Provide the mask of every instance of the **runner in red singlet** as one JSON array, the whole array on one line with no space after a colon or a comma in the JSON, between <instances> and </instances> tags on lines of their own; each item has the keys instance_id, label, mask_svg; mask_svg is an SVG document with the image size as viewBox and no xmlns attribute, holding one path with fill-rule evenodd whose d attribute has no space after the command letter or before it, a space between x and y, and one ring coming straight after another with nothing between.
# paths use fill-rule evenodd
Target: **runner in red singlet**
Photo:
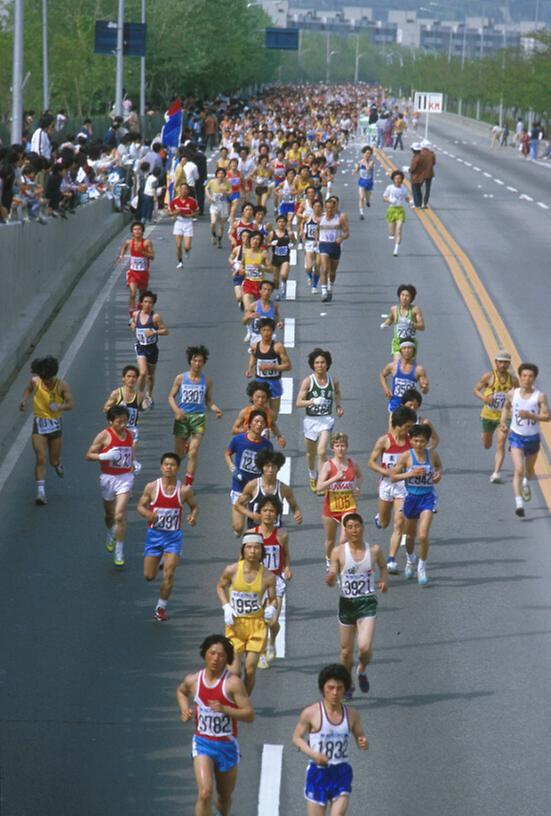
<instances>
[{"instance_id":1,"label":"runner in red singlet","mask_svg":"<svg viewBox=\"0 0 551 816\"><path fill-rule=\"evenodd\" d=\"M129 297L128 310L131 317L136 308L136 292L139 292L139 302L141 302L142 293L148 289L149 283L150 261L154 259L154 253L152 241L144 238L145 225L140 222L134 222L131 226L132 238L125 241L120 250L117 262L121 262L128 251L130 255L130 265L126 275L126 280L129 291Z\"/></svg>"}]
</instances>

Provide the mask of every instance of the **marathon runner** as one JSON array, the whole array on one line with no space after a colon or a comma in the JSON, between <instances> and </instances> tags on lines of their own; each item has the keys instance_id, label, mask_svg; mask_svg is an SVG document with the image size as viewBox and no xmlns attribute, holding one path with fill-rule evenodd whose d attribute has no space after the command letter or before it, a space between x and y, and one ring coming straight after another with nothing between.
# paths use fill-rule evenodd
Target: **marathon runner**
<instances>
[{"instance_id":1,"label":"marathon runner","mask_svg":"<svg viewBox=\"0 0 551 816\"><path fill-rule=\"evenodd\" d=\"M265 553L262 535L254 532L248 532L243 536L240 560L226 567L217 583L217 594L224 613L225 633L231 642L235 652L235 657L230 667L232 673L240 675L243 654L245 656L244 675L245 688L250 696L254 688L259 658L265 647L267 626L276 616L275 575L263 566ZM263 599L266 594L268 602L263 607Z\"/></svg>"},{"instance_id":2,"label":"marathon runner","mask_svg":"<svg viewBox=\"0 0 551 816\"><path fill-rule=\"evenodd\" d=\"M519 382L516 376L510 372L511 356L507 351L501 349L497 351L494 359L496 367L491 371L483 374L473 389L473 394L484 403L481 413L483 447L487 450L492 447L494 433L496 433L496 450L494 462L494 469L490 477L490 483L499 484L503 483L501 469L505 456L505 450L508 434L500 429L501 417L507 394L513 389L519 387Z\"/></svg>"},{"instance_id":3,"label":"marathon runner","mask_svg":"<svg viewBox=\"0 0 551 816\"><path fill-rule=\"evenodd\" d=\"M206 409L212 410L218 420L222 418L223 412L213 401L213 385L211 379L205 375L204 368L209 356L209 351L204 345L187 347L186 354L190 369L176 376L169 394L168 402L174 414L174 422L173 429L176 453L182 458L187 454L188 458L184 482L187 486L193 484L197 467L199 449L203 439L207 424Z\"/></svg>"},{"instance_id":4,"label":"marathon runner","mask_svg":"<svg viewBox=\"0 0 551 816\"><path fill-rule=\"evenodd\" d=\"M158 336L168 336L169 331L159 313L155 311L155 305L157 301L157 295L147 289L142 296L141 308L132 314L131 323L131 329L135 334L136 341L134 346L139 370L138 390L145 395L143 401L143 409L154 408L153 392L155 381L155 373L159 355L158 344Z\"/></svg>"},{"instance_id":5,"label":"marathon runner","mask_svg":"<svg viewBox=\"0 0 551 816\"><path fill-rule=\"evenodd\" d=\"M388 227L388 238L395 241L393 254L396 258L399 253L399 247L402 239L403 227L405 220L405 205L412 201L404 185L404 174L401 170L396 170L391 173L391 179L392 183L387 186L383 194L383 199L388 205L386 215L386 219Z\"/></svg>"},{"instance_id":6,"label":"marathon runner","mask_svg":"<svg viewBox=\"0 0 551 816\"><path fill-rule=\"evenodd\" d=\"M173 588L174 574L182 553L182 509L186 503L191 511L186 518L191 527L195 526L197 517L198 509L191 487L180 483L177 477L181 461L176 453L167 452L162 455L160 462L161 477L147 484L138 503L138 513L148 521L148 527L144 553L144 577L149 583L156 578L162 558L163 564L163 578L160 589L160 595L154 611L155 618L160 622L168 620L166 608Z\"/></svg>"},{"instance_id":7,"label":"marathon runner","mask_svg":"<svg viewBox=\"0 0 551 816\"><path fill-rule=\"evenodd\" d=\"M25 387L19 406L19 411L24 411L28 400L33 397L33 423L31 440L35 458L34 473L37 493L35 503L38 507L48 504L45 490L46 468L46 454L59 479L64 477L64 467L61 460L63 445L62 413L74 409L74 400L68 383L57 377L58 369L58 360L50 355L46 357L34 359L31 364L31 378Z\"/></svg>"},{"instance_id":8,"label":"marathon runner","mask_svg":"<svg viewBox=\"0 0 551 816\"><path fill-rule=\"evenodd\" d=\"M195 731L192 744L193 765L198 793L194 812L196 816L211 816L213 788L216 788L216 806L220 816L229 816L233 792L237 781L237 766L240 760L239 746L237 740L237 722L253 722L255 714L243 683L239 677L229 672L228 668L234 661L234 649L229 639L221 635L213 634L201 643L200 652L205 667L197 673L187 675L177 689L177 700L182 722L186 723L195 718Z\"/></svg>"},{"instance_id":9,"label":"marathon runner","mask_svg":"<svg viewBox=\"0 0 551 816\"><path fill-rule=\"evenodd\" d=\"M360 220L365 220L365 207L371 207L370 201L374 183L374 171L373 148L370 146L364 146L361 151L361 158L354 168L354 172L359 174L358 183L358 198L359 214Z\"/></svg>"},{"instance_id":10,"label":"marathon runner","mask_svg":"<svg viewBox=\"0 0 551 816\"><path fill-rule=\"evenodd\" d=\"M399 358L400 350L400 343L405 340L412 341L415 345L416 353L418 349L416 332L425 330L425 322L420 308L412 305L417 293L416 287L411 284L402 284L397 288L398 304L391 306L389 315L381 324L380 328L394 326L391 350L395 360Z\"/></svg>"},{"instance_id":11,"label":"marathon runner","mask_svg":"<svg viewBox=\"0 0 551 816\"><path fill-rule=\"evenodd\" d=\"M128 308L130 319L136 308L136 291L141 302L142 293L149 288L150 261L154 259L154 251L152 241L144 238L145 224L136 221L132 223L130 228L132 237L124 242L118 256L117 261L121 263L128 250L130 257L130 265L126 275L126 280L129 291Z\"/></svg>"},{"instance_id":12,"label":"marathon runner","mask_svg":"<svg viewBox=\"0 0 551 816\"><path fill-rule=\"evenodd\" d=\"M229 215L228 198L231 193L231 186L226 179L226 170L222 167L217 167L214 178L210 179L207 183L205 189L206 195L210 203L209 211L210 217L212 239L213 245L222 248L222 242L225 226Z\"/></svg>"},{"instance_id":13,"label":"marathon runner","mask_svg":"<svg viewBox=\"0 0 551 816\"><path fill-rule=\"evenodd\" d=\"M325 462L320 471L317 483L317 494L325 494L325 499L322 510L322 521L325 533L325 539L324 548L327 567L329 567L331 555L336 541L337 531L346 516L357 509L356 500L360 494L362 480L363 476L357 463L351 458L347 456L349 440L347 434L340 432L331 436L331 446L333 453L333 458Z\"/></svg>"},{"instance_id":14,"label":"marathon runner","mask_svg":"<svg viewBox=\"0 0 551 816\"><path fill-rule=\"evenodd\" d=\"M324 211L319 221L319 249L321 268L321 278L322 302L331 302L343 241L349 238L349 226L345 214L338 211L338 199L332 195L325 203Z\"/></svg>"},{"instance_id":15,"label":"marathon runner","mask_svg":"<svg viewBox=\"0 0 551 816\"><path fill-rule=\"evenodd\" d=\"M174 219L173 234L175 237L177 260L177 269L183 269L182 244L184 249L186 259L190 257L193 235L193 218L200 209L196 200L192 195L190 186L184 182L179 185L177 192L177 196L171 200L169 207L169 213Z\"/></svg>"},{"instance_id":16,"label":"marathon runner","mask_svg":"<svg viewBox=\"0 0 551 816\"><path fill-rule=\"evenodd\" d=\"M283 389L281 379L282 372L290 371L292 366L284 345L278 341L274 342L275 322L270 318L260 318L258 325L261 340L250 350L247 368L244 375L249 378L254 376L257 381L267 383L270 389L271 399L271 406L275 419L278 419Z\"/></svg>"},{"instance_id":17,"label":"marathon runner","mask_svg":"<svg viewBox=\"0 0 551 816\"><path fill-rule=\"evenodd\" d=\"M424 367L418 364L415 359L416 347L414 342L410 340L401 340L399 348L399 358L386 365L380 373L380 382L388 401L388 410L390 415L401 403L401 399L406 390L415 387L416 383L424 395L429 392L429 382ZM392 376L392 386L390 390L387 381L389 376Z\"/></svg>"},{"instance_id":18,"label":"marathon runner","mask_svg":"<svg viewBox=\"0 0 551 816\"><path fill-rule=\"evenodd\" d=\"M263 435L267 422L267 416L265 411L256 409L250 412L248 423L248 430L244 433L233 436L224 454L227 466L232 476L232 483L230 492L232 528L237 537L241 537L244 527L244 516L235 506L245 487L250 481L261 474L256 462L257 455L264 449L273 450L272 443Z\"/></svg>"},{"instance_id":19,"label":"marathon runner","mask_svg":"<svg viewBox=\"0 0 551 816\"><path fill-rule=\"evenodd\" d=\"M329 569L325 578L326 585L333 587L339 579L340 590L339 611L340 661L351 674L354 654L354 642L357 636L359 655L359 659L356 673L360 689L364 694L369 691L369 682L365 670L371 660L377 607L376 588L386 593L388 586L388 577L386 563L381 549L378 544L370 545L364 541L364 526L362 517L356 511L346 514L343 523L346 540L332 551ZM345 695L345 699L351 699L355 688L351 685ZM374 573L376 567L379 567L379 581L376 587Z\"/></svg>"},{"instance_id":20,"label":"marathon runner","mask_svg":"<svg viewBox=\"0 0 551 816\"><path fill-rule=\"evenodd\" d=\"M133 446L134 468L137 473L141 468L136 459L137 447L139 440L139 430L138 425L140 412L142 409L144 397L143 391L137 390L139 371L137 367L133 365L126 365L122 371L122 385L111 392L103 407L103 411L106 415L112 406L119 405L127 408L128 412L128 417L127 428L131 433L133 437Z\"/></svg>"},{"instance_id":21,"label":"marathon runner","mask_svg":"<svg viewBox=\"0 0 551 816\"><path fill-rule=\"evenodd\" d=\"M351 736L355 739L358 748L363 751L368 750L368 741L365 735L358 712L344 704L352 685L350 672L342 664L330 664L321 670L318 677L318 685L322 699L306 707L301 713L293 734L292 741L296 748L307 756L310 761L307 768L304 794L307 801L307 816L324 816L329 811L330 816L345 816L348 808L352 787L353 771L348 761Z\"/></svg>"},{"instance_id":22,"label":"marathon runner","mask_svg":"<svg viewBox=\"0 0 551 816\"><path fill-rule=\"evenodd\" d=\"M303 518L302 513L296 500L292 488L277 478L277 473L285 463L285 457L282 453L266 449L256 455L256 466L260 473L258 477L248 482L235 505L235 509L248 519L247 526L251 527L260 523L259 502L267 495L276 496L282 507L285 500L289 504L295 523L301 525ZM282 523L281 512L276 520L276 526L280 527Z\"/></svg>"},{"instance_id":23,"label":"marathon runner","mask_svg":"<svg viewBox=\"0 0 551 816\"><path fill-rule=\"evenodd\" d=\"M281 448L285 448L286 444L285 438L281 433L273 412L270 406L271 398L271 393L268 384L254 380L247 385L246 393L249 398L249 404L240 411L232 427L232 436L246 432L249 428L251 411L256 410L261 410L265 413L267 422L263 435L268 439L272 433Z\"/></svg>"}]
</instances>

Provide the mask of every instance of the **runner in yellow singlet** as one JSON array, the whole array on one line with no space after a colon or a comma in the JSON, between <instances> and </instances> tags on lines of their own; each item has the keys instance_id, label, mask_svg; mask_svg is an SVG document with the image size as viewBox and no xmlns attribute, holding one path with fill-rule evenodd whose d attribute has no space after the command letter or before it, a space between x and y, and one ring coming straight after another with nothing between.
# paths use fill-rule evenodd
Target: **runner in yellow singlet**
<instances>
[{"instance_id":1,"label":"runner in yellow singlet","mask_svg":"<svg viewBox=\"0 0 551 816\"><path fill-rule=\"evenodd\" d=\"M504 460L508 432L504 432L500 427L501 412L505 403L507 393L519 384L517 377L510 372L511 355L503 350L498 350L495 357L495 368L481 377L473 390L473 394L484 403L481 413L482 431L482 442L485 449L492 448L494 432L496 433L496 448L494 470L490 477L490 482L496 484L503 483L500 471Z\"/></svg>"},{"instance_id":2,"label":"runner in yellow singlet","mask_svg":"<svg viewBox=\"0 0 551 816\"><path fill-rule=\"evenodd\" d=\"M268 263L266 250L261 248L262 236L259 232L251 233L250 242L250 247L244 249L242 255L242 266L244 277L242 288L244 309L246 311L250 311L255 303L259 300L260 294L260 285L264 277L264 273Z\"/></svg>"}]
</instances>

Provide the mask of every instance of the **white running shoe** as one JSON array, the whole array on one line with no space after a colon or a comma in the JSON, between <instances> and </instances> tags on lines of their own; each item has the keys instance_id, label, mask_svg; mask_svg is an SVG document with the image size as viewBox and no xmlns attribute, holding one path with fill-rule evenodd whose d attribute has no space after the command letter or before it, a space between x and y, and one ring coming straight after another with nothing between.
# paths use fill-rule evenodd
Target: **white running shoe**
<instances>
[{"instance_id":1,"label":"white running shoe","mask_svg":"<svg viewBox=\"0 0 551 816\"><path fill-rule=\"evenodd\" d=\"M532 498L531 489L528 480L524 477L522 484L522 497L525 502L529 502Z\"/></svg>"},{"instance_id":2,"label":"white running shoe","mask_svg":"<svg viewBox=\"0 0 551 816\"><path fill-rule=\"evenodd\" d=\"M503 484L503 480L500 473L498 472L493 472L491 476L490 477L490 483L495 484Z\"/></svg>"}]
</instances>

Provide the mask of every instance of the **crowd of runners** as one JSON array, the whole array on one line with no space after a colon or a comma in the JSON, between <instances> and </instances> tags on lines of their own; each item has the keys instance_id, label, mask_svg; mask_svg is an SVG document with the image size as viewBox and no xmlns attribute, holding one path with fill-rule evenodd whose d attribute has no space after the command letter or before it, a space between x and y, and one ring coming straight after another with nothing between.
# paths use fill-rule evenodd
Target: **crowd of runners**
<instances>
[{"instance_id":1,"label":"crowd of runners","mask_svg":"<svg viewBox=\"0 0 551 816\"><path fill-rule=\"evenodd\" d=\"M277 656L277 638L288 585L292 578L292 538L285 523L288 512L299 526L304 516L291 487L281 479L286 442L280 414L285 375L292 373L293 361L284 343L284 304L292 266L302 258L310 296L330 304L337 289L338 264L351 225L334 189L340 159L364 109L386 104L377 94L367 103L364 88L312 89L306 99L290 89L285 96L268 95L237 116L222 119L212 175L205 188L210 213L212 252L225 251L228 256L228 289L233 288L233 315L246 329L243 356L245 406L232 418L224 457L229 473L228 535L237 537L235 559L223 569L216 586L223 632L206 636L201 647L202 668L184 678L176 693L182 721L196 720L192 753L198 790L195 816L212 815L213 797L220 816L229 816L239 759L236 723L253 721L255 714L251 700L259 669L268 669ZM307 356L311 373L299 384L295 406L301 412L308 486L320 503L320 563L325 557L326 585L338 588L339 655L319 672L320 701L303 709L292 737L294 745L309 758L305 789L309 816L345 814L351 792L352 770L348 762L352 737L361 751L369 746L357 711L349 706L357 685L363 695L370 690L367 667L372 657L378 594L387 592L390 573L428 587L429 535L437 505L436 488L443 474L438 431L421 412L424 395L429 392L429 376L422 363L419 334L427 329L414 284L401 283L381 328L391 330L389 361L380 372L380 385L387 402L387 417L380 413L380 432L366 466L379 477L378 504L370 520L378 529L390 528L388 551L367 542L366 521L358 509L364 475L359 463L348 454L349 438L339 425L350 384L334 374L331 351L317 346ZM135 346L104 404L105 427L91 430L86 459L99 464L107 549L117 570L125 567L126 516L140 466L140 415L156 407L155 376L163 343L170 343L170 329L157 309L150 269L156 250L142 223L135 222L119 253L120 262L128 258L128 322ZM209 414L228 421L215 399L215 384L208 375L209 348L198 345L187 347L187 369L176 375L167 398L173 415L173 448L160 454L159 473L149 474L136 507L145 521L144 579L151 583L163 572L154 617L164 623L182 548L183 515L192 527L203 515L193 491ZM539 423L550 420L546 395L536 387L537 366L526 362L513 374L509 352L498 350L493 370L482 375L473 392L482 402L482 441L487 449L496 435L496 459L490 482L499 484L507 442L511 450L516 515L524 517L539 448ZM70 385L59 377L56 358L34 359L19 409L32 399L37 505L46 505L46 460L62 479L63 414L74 408ZM193 264L192 243L198 204L189 183L176 180L166 217L173 218L177 272ZM403 171L395 171L384 193L389 231L397 253L409 198ZM375 150L363 146L356 161L360 221L372 200ZM173 168L175 178L181 159L176 155Z\"/></svg>"}]
</instances>

